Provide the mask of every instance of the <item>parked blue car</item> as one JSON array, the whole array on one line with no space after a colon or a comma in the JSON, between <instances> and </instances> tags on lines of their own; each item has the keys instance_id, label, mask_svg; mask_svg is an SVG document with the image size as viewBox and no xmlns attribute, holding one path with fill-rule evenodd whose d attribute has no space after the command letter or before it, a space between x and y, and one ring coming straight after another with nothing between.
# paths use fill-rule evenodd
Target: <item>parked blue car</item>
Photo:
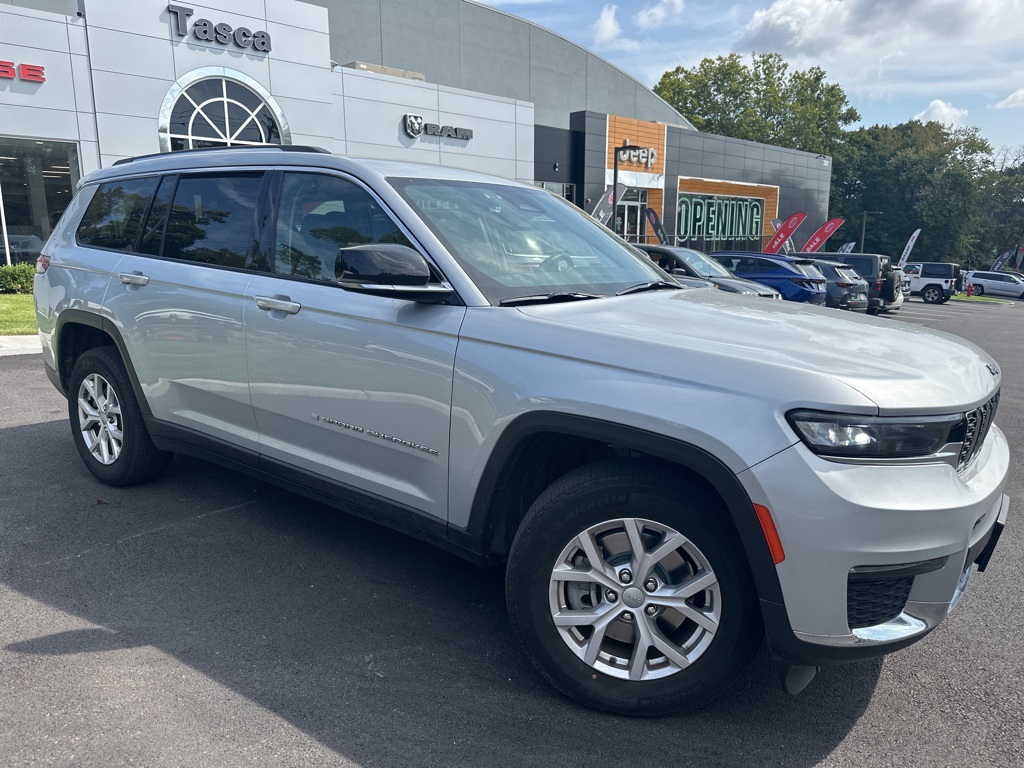
<instances>
[{"instance_id":1,"label":"parked blue car","mask_svg":"<svg viewBox=\"0 0 1024 768\"><path fill-rule=\"evenodd\" d=\"M815 304L824 304L827 293L827 282L823 275L814 265L812 259L754 252L723 252L709 254L736 276L765 284L779 290L785 300Z\"/></svg>"}]
</instances>

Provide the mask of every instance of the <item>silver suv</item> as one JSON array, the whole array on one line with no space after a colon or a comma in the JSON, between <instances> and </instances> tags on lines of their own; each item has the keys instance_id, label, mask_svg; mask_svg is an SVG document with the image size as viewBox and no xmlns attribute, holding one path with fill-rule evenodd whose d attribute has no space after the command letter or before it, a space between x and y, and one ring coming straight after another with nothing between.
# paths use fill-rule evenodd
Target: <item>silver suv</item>
<instances>
[{"instance_id":1,"label":"silver suv","mask_svg":"<svg viewBox=\"0 0 1024 768\"><path fill-rule=\"evenodd\" d=\"M692 708L721 692L738 675L766 635L792 692L807 684L817 665L882 655L923 638L954 608L975 568L987 565L1007 516L1008 443L993 421L999 397L1000 370L984 351L955 337L797 305L682 287L654 263L573 206L541 189L451 169L339 158L304 147L181 152L125 161L87 177L38 260L35 295L46 373L68 400L73 439L88 469L105 484L124 485L154 479L177 452L199 456L395 527L481 564L505 562L510 623L541 672L561 691L586 704L615 712L653 714Z\"/></svg>"}]
</instances>

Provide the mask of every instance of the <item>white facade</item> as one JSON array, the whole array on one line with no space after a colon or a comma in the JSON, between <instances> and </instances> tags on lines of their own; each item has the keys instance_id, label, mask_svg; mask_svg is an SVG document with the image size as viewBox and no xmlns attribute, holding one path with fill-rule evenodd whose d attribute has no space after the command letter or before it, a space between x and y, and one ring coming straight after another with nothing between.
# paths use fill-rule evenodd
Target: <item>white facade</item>
<instances>
[{"instance_id":1,"label":"white facade","mask_svg":"<svg viewBox=\"0 0 1024 768\"><path fill-rule=\"evenodd\" d=\"M268 52L235 44L199 40L191 33L181 38L166 0L84 0L84 18L63 16L7 5L0 6L0 60L44 67L45 83L0 78L0 137L73 142L77 145L83 174L125 157L160 152L160 116L176 84L206 73L238 74L259 84L274 100L290 131L291 143L321 146L337 153L440 164L529 181L533 178L534 109L532 103L331 65L327 9L292 0L267 0L258 4L242 0L218 0L208 5L190 5L189 27L201 18L236 29L267 32L272 44ZM422 116L425 122L472 130L472 140L423 135L412 139L404 130L404 115L411 112Z\"/></svg>"}]
</instances>

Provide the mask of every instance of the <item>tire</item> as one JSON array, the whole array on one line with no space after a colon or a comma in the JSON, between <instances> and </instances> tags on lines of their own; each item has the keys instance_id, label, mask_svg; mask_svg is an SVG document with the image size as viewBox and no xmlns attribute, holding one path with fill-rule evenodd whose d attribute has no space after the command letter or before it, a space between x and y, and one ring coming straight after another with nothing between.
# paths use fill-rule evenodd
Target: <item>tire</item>
<instances>
[{"instance_id":1,"label":"tire","mask_svg":"<svg viewBox=\"0 0 1024 768\"><path fill-rule=\"evenodd\" d=\"M897 293L901 293L902 289L895 273L890 272L885 280L882 291L882 295L886 302L894 302L897 297Z\"/></svg>"},{"instance_id":2,"label":"tire","mask_svg":"<svg viewBox=\"0 0 1024 768\"><path fill-rule=\"evenodd\" d=\"M922 300L926 303L939 303L941 300L943 295L942 291L938 286L932 285L928 285L923 288L921 292Z\"/></svg>"},{"instance_id":3,"label":"tire","mask_svg":"<svg viewBox=\"0 0 1024 768\"><path fill-rule=\"evenodd\" d=\"M978 296L982 296L986 293L983 285L975 284L973 291L973 295Z\"/></svg>"},{"instance_id":4,"label":"tire","mask_svg":"<svg viewBox=\"0 0 1024 768\"><path fill-rule=\"evenodd\" d=\"M68 407L74 442L87 468L103 483L114 486L127 486L155 478L165 470L174 454L156 449L150 438L130 380L121 358L113 347L98 347L86 351L75 363L68 384Z\"/></svg>"},{"instance_id":5,"label":"tire","mask_svg":"<svg viewBox=\"0 0 1024 768\"><path fill-rule=\"evenodd\" d=\"M944 295L940 300L939 303L942 304L947 303L950 299L952 297Z\"/></svg>"},{"instance_id":6,"label":"tire","mask_svg":"<svg viewBox=\"0 0 1024 768\"><path fill-rule=\"evenodd\" d=\"M702 489L687 486L679 472L649 460L614 460L594 463L572 471L554 483L532 504L513 542L507 566L506 597L512 627L540 672L562 693L588 706L624 715L660 715L694 708L721 694L743 670L759 646L763 633L756 595L740 542L719 501ZM637 560L667 546L657 560L642 566ZM683 585L698 579L702 587L683 597ZM631 656L642 644L648 644L644 659ZM591 566L594 556L599 559L599 576Z\"/></svg>"}]
</instances>

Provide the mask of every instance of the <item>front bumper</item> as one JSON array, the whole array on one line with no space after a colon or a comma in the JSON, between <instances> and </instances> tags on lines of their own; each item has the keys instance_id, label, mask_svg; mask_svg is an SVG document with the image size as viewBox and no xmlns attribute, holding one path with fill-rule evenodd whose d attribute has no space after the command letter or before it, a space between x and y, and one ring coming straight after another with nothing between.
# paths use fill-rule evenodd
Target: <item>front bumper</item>
<instances>
[{"instance_id":1,"label":"front bumper","mask_svg":"<svg viewBox=\"0 0 1024 768\"><path fill-rule=\"evenodd\" d=\"M848 465L821 459L799 444L740 474L753 501L771 509L787 557L776 568L784 603L761 602L770 646L777 657L794 664L836 663L885 654L915 642L936 627L957 604L975 565L986 566L1007 517L1008 499L1003 493L1010 456L1003 434L994 426L974 462L960 474L947 465L888 466ZM871 605L871 591L877 587L879 599Z\"/></svg>"}]
</instances>

